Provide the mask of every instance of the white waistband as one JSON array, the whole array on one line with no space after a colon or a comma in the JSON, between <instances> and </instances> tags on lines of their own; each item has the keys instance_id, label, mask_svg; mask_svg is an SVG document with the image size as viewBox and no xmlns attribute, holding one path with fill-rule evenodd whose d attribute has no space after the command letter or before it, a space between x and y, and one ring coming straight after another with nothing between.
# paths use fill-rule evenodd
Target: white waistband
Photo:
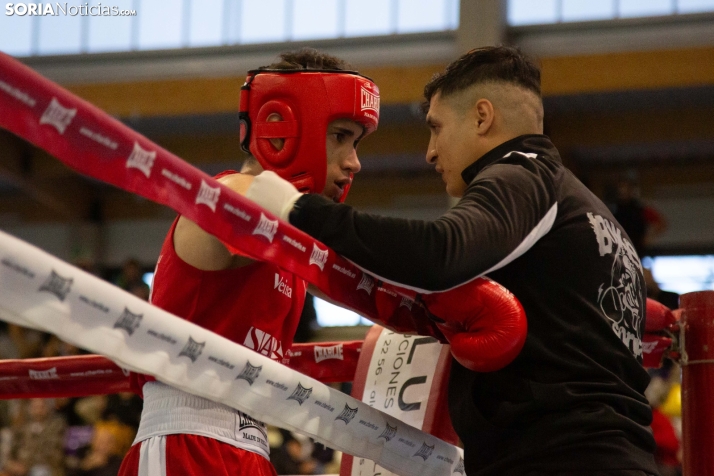
<instances>
[{"instance_id":1,"label":"white waistband","mask_svg":"<svg viewBox=\"0 0 714 476\"><path fill-rule=\"evenodd\" d=\"M139 429L134 444L152 437L171 434L193 434L209 437L258 454L269 459L269 448L265 424L225 405L190 394L158 382L148 382L143 386L144 402Z\"/></svg>"}]
</instances>

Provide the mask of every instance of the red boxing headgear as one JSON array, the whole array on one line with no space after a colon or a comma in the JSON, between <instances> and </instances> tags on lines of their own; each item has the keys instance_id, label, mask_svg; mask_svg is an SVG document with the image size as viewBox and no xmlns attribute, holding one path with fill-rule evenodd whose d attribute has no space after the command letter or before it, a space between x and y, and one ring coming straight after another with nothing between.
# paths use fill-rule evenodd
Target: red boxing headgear
<instances>
[{"instance_id":1,"label":"red boxing headgear","mask_svg":"<svg viewBox=\"0 0 714 476\"><path fill-rule=\"evenodd\" d=\"M327 170L326 133L329 123L336 119L350 119L364 126L363 137L377 129L379 114L379 89L370 79L352 71L334 70L285 70L263 69L249 71L246 81L241 89L240 106L240 139L242 149L253 155L266 170L271 170L292 183L302 192L321 193L325 187ZM270 143L270 139L284 139L284 147L279 151ZM268 122L267 118L274 113L280 114L282 121ZM347 193L347 187L341 197L343 201Z\"/></svg>"}]
</instances>

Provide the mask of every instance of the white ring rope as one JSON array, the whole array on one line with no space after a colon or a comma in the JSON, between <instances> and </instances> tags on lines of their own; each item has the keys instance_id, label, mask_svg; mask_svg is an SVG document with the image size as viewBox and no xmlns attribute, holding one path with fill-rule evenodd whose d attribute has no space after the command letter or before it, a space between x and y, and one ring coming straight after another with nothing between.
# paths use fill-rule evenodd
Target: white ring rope
<instances>
[{"instance_id":1,"label":"white ring rope","mask_svg":"<svg viewBox=\"0 0 714 476\"><path fill-rule=\"evenodd\" d=\"M35 247L0 231L0 318L9 322L50 332L72 344L107 356L121 366L150 375L171 386L235 408L267 423L296 431L343 452L375 461L381 466L400 475L440 476L463 472L462 450L270 359L158 308Z\"/></svg>"}]
</instances>

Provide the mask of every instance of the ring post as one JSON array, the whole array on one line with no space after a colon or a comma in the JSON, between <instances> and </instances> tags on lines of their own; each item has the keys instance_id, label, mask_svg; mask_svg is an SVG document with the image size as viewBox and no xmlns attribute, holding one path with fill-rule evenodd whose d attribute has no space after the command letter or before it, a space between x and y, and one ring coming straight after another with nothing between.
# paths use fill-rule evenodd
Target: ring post
<instances>
[{"instance_id":1,"label":"ring post","mask_svg":"<svg viewBox=\"0 0 714 476\"><path fill-rule=\"evenodd\" d=\"M681 298L682 315L681 334L682 394L683 466L684 476L714 476L714 409L712 403L714 396L714 291L703 291L684 294Z\"/></svg>"}]
</instances>

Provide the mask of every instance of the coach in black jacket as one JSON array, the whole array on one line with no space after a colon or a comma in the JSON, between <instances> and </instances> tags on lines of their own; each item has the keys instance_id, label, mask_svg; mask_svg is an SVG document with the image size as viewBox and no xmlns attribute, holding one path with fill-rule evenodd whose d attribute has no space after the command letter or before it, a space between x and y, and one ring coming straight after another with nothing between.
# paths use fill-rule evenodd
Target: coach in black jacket
<instances>
[{"instance_id":1,"label":"coach in black jacket","mask_svg":"<svg viewBox=\"0 0 714 476\"><path fill-rule=\"evenodd\" d=\"M450 380L449 409L456 430L464 444L466 473L470 476L579 475L640 476L656 474L650 408L643 394L650 378L641 365L645 291L641 264L631 242L604 204L563 166L557 150L542 132L543 117L539 69L513 47L490 47L471 51L453 63L425 87L431 133L427 159L443 177L449 195L461 198L457 205L435 221L394 219L360 213L345 205L333 203L317 195L293 196L273 211L370 272L387 281L426 291L446 290L485 275L506 287L521 301L528 319L528 336L521 354L510 364L497 372L475 373L454 362ZM274 194L275 182L256 178L246 194L260 203L262 197Z\"/></svg>"}]
</instances>

